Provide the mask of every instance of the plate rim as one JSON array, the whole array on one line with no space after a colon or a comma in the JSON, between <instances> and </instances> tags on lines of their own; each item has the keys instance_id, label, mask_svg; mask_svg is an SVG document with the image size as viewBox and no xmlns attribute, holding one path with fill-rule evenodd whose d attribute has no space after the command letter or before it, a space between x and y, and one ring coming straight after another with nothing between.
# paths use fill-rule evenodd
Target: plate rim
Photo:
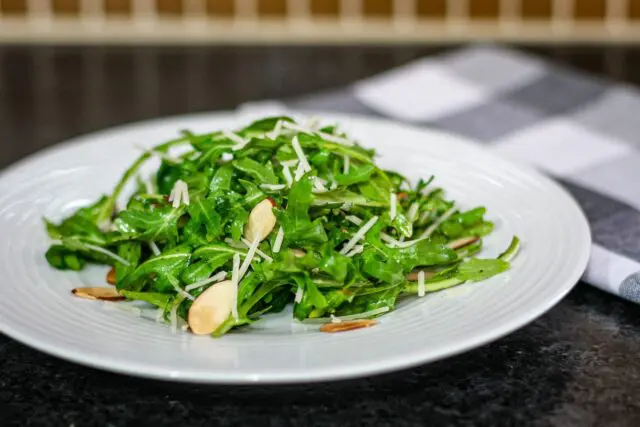
<instances>
[{"instance_id":1,"label":"plate rim","mask_svg":"<svg viewBox=\"0 0 640 427\"><path fill-rule=\"evenodd\" d=\"M103 371L156 380L204 384L296 384L335 381L378 375L409 369L413 367L452 357L495 341L529 324L546 313L563 299L578 283L587 267L591 252L592 238L590 227L586 216L574 197L556 181L527 164L491 151L469 138L433 128L424 128L411 124L374 116L336 112L286 109L282 114L307 116L311 115L334 120L354 120L364 122L368 121L433 134L438 134L445 138L456 141L470 148L478 150L520 169L553 190L566 201L566 207L573 211L572 215L579 223L581 237L585 243L566 283L559 287L542 303L532 307L528 307L515 318L501 324L500 328L495 328L478 335L453 348L446 348L436 354L428 355L419 350L393 357L388 357L362 366L356 371L334 368L315 368L303 376L295 372L285 372L230 374L194 375L188 373L194 371L169 372L164 368L151 367L136 362L116 360L108 356L87 355L63 345L50 344L8 326L0 313L0 332L27 346L60 359ZM94 139L139 128L161 124L168 121L193 120L204 118L237 120L244 113L236 110L221 110L164 116L151 119L130 122L75 136L41 149L7 166L0 171L0 184L7 175L53 153L92 143Z\"/></svg>"}]
</instances>

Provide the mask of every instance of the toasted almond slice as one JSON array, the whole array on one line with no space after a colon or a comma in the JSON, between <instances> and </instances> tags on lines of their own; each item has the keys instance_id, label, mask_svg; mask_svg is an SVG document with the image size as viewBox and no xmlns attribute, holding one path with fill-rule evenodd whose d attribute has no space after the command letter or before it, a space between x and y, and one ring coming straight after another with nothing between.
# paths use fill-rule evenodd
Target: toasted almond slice
<instances>
[{"instance_id":1,"label":"toasted almond slice","mask_svg":"<svg viewBox=\"0 0 640 427\"><path fill-rule=\"evenodd\" d=\"M83 288L76 288L71 291L75 296L87 299L95 300L112 301L120 301L125 300L125 297L120 294L115 288L111 287L87 287Z\"/></svg>"},{"instance_id":2,"label":"toasted almond slice","mask_svg":"<svg viewBox=\"0 0 640 427\"><path fill-rule=\"evenodd\" d=\"M420 270L415 270L413 271L406 276L407 280L412 281L417 281ZM433 277L437 273L425 271L425 279L428 279Z\"/></svg>"},{"instance_id":3,"label":"toasted almond slice","mask_svg":"<svg viewBox=\"0 0 640 427\"><path fill-rule=\"evenodd\" d=\"M345 321L334 323L334 322L323 325L320 329L323 332L330 333L343 332L358 329L371 327L377 324L377 321L370 319L359 319L361 320Z\"/></svg>"},{"instance_id":4,"label":"toasted almond slice","mask_svg":"<svg viewBox=\"0 0 640 427\"><path fill-rule=\"evenodd\" d=\"M292 248L293 254L294 252L295 257L300 258L305 256L306 254L307 253L303 250L298 248L294 248L293 250Z\"/></svg>"},{"instance_id":5,"label":"toasted almond slice","mask_svg":"<svg viewBox=\"0 0 640 427\"><path fill-rule=\"evenodd\" d=\"M448 247L452 249L457 249L468 245L476 242L481 238L474 236L470 236L472 237L465 237L452 241L447 244Z\"/></svg>"},{"instance_id":6,"label":"toasted almond slice","mask_svg":"<svg viewBox=\"0 0 640 427\"><path fill-rule=\"evenodd\" d=\"M106 276L106 280L108 284L115 285L116 283L116 273L115 268L112 267L108 272Z\"/></svg>"},{"instance_id":7,"label":"toasted almond slice","mask_svg":"<svg viewBox=\"0 0 640 427\"><path fill-rule=\"evenodd\" d=\"M261 241L265 239L270 234L274 228L277 220L273 212L273 205L271 199L264 199L253 208L249 216L247 224L244 229L244 237L250 241L254 241L255 237L259 236Z\"/></svg>"},{"instance_id":8,"label":"toasted almond slice","mask_svg":"<svg viewBox=\"0 0 640 427\"><path fill-rule=\"evenodd\" d=\"M194 334L201 335L210 334L218 328L232 313L232 307L235 301L235 296L236 288L232 280L226 280L213 285L197 297L190 307L188 315L188 323L190 328Z\"/></svg>"}]
</instances>

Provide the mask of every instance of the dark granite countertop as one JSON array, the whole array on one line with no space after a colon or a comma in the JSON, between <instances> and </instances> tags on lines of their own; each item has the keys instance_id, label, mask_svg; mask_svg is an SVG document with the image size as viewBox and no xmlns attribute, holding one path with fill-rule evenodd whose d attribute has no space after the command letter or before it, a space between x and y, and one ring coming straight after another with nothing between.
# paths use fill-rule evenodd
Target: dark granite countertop
<instances>
[{"instance_id":1,"label":"dark granite countertop","mask_svg":"<svg viewBox=\"0 0 640 427\"><path fill-rule=\"evenodd\" d=\"M640 307L580 283L560 304L528 326L496 342L451 359L397 373L351 381L301 386L222 387L166 383L121 376L74 365L35 351L0 335L0 425L34 425L79 426L102 425L275 425L366 426L442 425L639 426L640 418ZM117 48L0 46L0 166L5 166L33 152L79 134L127 122L187 112L226 109L248 100L283 98L339 86L445 48L409 47L281 47ZM561 48L527 48L536 53L610 78L640 83L640 49L616 47L565 47Z\"/></svg>"}]
</instances>

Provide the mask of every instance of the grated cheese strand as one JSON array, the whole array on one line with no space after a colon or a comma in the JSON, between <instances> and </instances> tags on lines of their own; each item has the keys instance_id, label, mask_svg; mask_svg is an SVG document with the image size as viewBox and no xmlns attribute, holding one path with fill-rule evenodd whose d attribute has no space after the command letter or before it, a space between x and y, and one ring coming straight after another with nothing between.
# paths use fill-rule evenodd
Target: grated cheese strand
<instances>
[{"instance_id":1,"label":"grated cheese strand","mask_svg":"<svg viewBox=\"0 0 640 427\"><path fill-rule=\"evenodd\" d=\"M357 242L363 238L366 234L375 224L378 220L378 216L374 216L356 232L354 236L347 242L340 252L343 255L347 253L354 247Z\"/></svg>"},{"instance_id":2,"label":"grated cheese strand","mask_svg":"<svg viewBox=\"0 0 640 427\"><path fill-rule=\"evenodd\" d=\"M239 282L247 271L256 253L256 251L260 242L260 236L256 236L250 245L247 255L242 264L239 270L238 278L237 283Z\"/></svg>"},{"instance_id":3,"label":"grated cheese strand","mask_svg":"<svg viewBox=\"0 0 640 427\"><path fill-rule=\"evenodd\" d=\"M419 208L420 207L418 202L414 202L410 207L408 212L407 214L407 218L411 223L415 222L416 219L418 214Z\"/></svg>"},{"instance_id":4,"label":"grated cheese strand","mask_svg":"<svg viewBox=\"0 0 640 427\"><path fill-rule=\"evenodd\" d=\"M397 197L396 193L392 192L390 194L390 218L392 221L396 218L397 214Z\"/></svg>"},{"instance_id":5,"label":"grated cheese strand","mask_svg":"<svg viewBox=\"0 0 640 427\"><path fill-rule=\"evenodd\" d=\"M293 183L293 177L290 170L288 166L283 164L282 166L283 168L282 172L288 187L291 187Z\"/></svg>"},{"instance_id":6,"label":"grated cheese strand","mask_svg":"<svg viewBox=\"0 0 640 427\"><path fill-rule=\"evenodd\" d=\"M168 276L168 279L175 291L181 296L185 299L188 299L194 302L195 298L179 286L179 281L171 276Z\"/></svg>"},{"instance_id":7,"label":"grated cheese strand","mask_svg":"<svg viewBox=\"0 0 640 427\"><path fill-rule=\"evenodd\" d=\"M280 163L281 165L289 167L293 167L299 164L299 160L297 159L292 159L290 160L281 161Z\"/></svg>"},{"instance_id":8,"label":"grated cheese strand","mask_svg":"<svg viewBox=\"0 0 640 427\"><path fill-rule=\"evenodd\" d=\"M428 238L433 232L435 232L440 225L454 214L456 210L455 206L448 210L442 215L431 225L426 229L420 237L424 239Z\"/></svg>"},{"instance_id":9,"label":"grated cheese strand","mask_svg":"<svg viewBox=\"0 0 640 427\"><path fill-rule=\"evenodd\" d=\"M189 198L188 187L186 183L181 180L177 180L174 185L171 191L170 195L168 199L172 204L172 208L178 208L182 202L183 203L188 206L190 201Z\"/></svg>"},{"instance_id":10,"label":"grated cheese strand","mask_svg":"<svg viewBox=\"0 0 640 427\"><path fill-rule=\"evenodd\" d=\"M345 154L344 156L343 165L343 174L346 175L349 173L350 165L350 160L349 156Z\"/></svg>"},{"instance_id":11,"label":"grated cheese strand","mask_svg":"<svg viewBox=\"0 0 640 427\"><path fill-rule=\"evenodd\" d=\"M272 250L273 253L279 253L283 242L284 236L284 231L282 227L281 225L277 233Z\"/></svg>"},{"instance_id":12,"label":"grated cheese strand","mask_svg":"<svg viewBox=\"0 0 640 427\"><path fill-rule=\"evenodd\" d=\"M302 301L304 294L304 289L301 287L303 286L298 286L295 296L294 302L299 303Z\"/></svg>"},{"instance_id":13,"label":"grated cheese strand","mask_svg":"<svg viewBox=\"0 0 640 427\"><path fill-rule=\"evenodd\" d=\"M419 238L410 241L398 242L397 247L406 248L411 246L421 241L428 239L434 231L456 211L455 207L452 207L435 221L430 227L425 230Z\"/></svg>"},{"instance_id":14,"label":"grated cheese strand","mask_svg":"<svg viewBox=\"0 0 640 427\"><path fill-rule=\"evenodd\" d=\"M304 176L305 172L305 171L304 167L302 163L299 163L295 173L294 181L298 181Z\"/></svg>"},{"instance_id":15,"label":"grated cheese strand","mask_svg":"<svg viewBox=\"0 0 640 427\"><path fill-rule=\"evenodd\" d=\"M207 279L202 280L188 285L185 288L186 291L189 291L203 287L211 283L215 283L221 281L225 279L227 275L227 271L221 271L212 276Z\"/></svg>"},{"instance_id":16,"label":"grated cheese strand","mask_svg":"<svg viewBox=\"0 0 640 427\"><path fill-rule=\"evenodd\" d=\"M261 184L260 186L262 189L278 191L283 189L287 186L283 184Z\"/></svg>"},{"instance_id":17,"label":"grated cheese strand","mask_svg":"<svg viewBox=\"0 0 640 427\"><path fill-rule=\"evenodd\" d=\"M360 225L363 223L362 219L359 218L353 215L349 215L345 217L345 218L356 225Z\"/></svg>"},{"instance_id":18,"label":"grated cheese strand","mask_svg":"<svg viewBox=\"0 0 640 427\"><path fill-rule=\"evenodd\" d=\"M352 257L363 252L364 248L364 245L356 245L351 251L346 254L347 257Z\"/></svg>"},{"instance_id":19,"label":"grated cheese strand","mask_svg":"<svg viewBox=\"0 0 640 427\"><path fill-rule=\"evenodd\" d=\"M248 141L236 134L232 132L228 131L224 131L223 136L229 139L237 144L237 145L233 146L232 149L233 151L237 151L243 148L248 142Z\"/></svg>"},{"instance_id":20,"label":"grated cheese strand","mask_svg":"<svg viewBox=\"0 0 640 427\"><path fill-rule=\"evenodd\" d=\"M425 294L425 272L421 270L418 274L418 296L422 298Z\"/></svg>"},{"instance_id":21,"label":"grated cheese strand","mask_svg":"<svg viewBox=\"0 0 640 427\"><path fill-rule=\"evenodd\" d=\"M304 152L301 147L298 139L297 135L293 137L292 141L292 145L295 152L301 164L305 170L305 172L307 172L311 171L311 167Z\"/></svg>"},{"instance_id":22,"label":"grated cheese strand","mask_svg":"<svg viewBox=\"0 0 640 427\"><path fill-rule=\"evenodd\" d=\"M256 248L256 254L260 256L262 258L269 262L273 262L273 258L272 258L268 255L258 248ZM251 242L244 238L241 238L241 240L248 248L251 246Z\"/></svg>"},{"instance_id":23,"label":"grated cheese strand","mask_svg":"<svg viewBox=\"0 0 640 427\"><path fill-rule=\"evenodd\" d=\"M151 241L147 244L154 255L155 256L157 256L161 254L161 252L158 247L156 243L153 241Z\"/></svg>"},{"instance_id":24,"label":"grated cheese strand","mask_svg":"<svg viewBox=\"0 0 640 427\"><path fill-rule=\"evenodd\" d=\"M269 139L275 140L280 136L282 129L283 121L279 120L272 131L266 134Z\"/></svg>"}]
</instances>

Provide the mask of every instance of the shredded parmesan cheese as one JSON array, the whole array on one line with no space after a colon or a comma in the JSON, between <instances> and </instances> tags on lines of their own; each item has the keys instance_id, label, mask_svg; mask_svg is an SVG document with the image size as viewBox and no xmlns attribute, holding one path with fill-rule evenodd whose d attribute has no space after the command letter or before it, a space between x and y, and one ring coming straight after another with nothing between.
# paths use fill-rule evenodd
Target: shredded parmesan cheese
<instances>
[{"instance_id":1,"label":"shredded parmesan cheese","mask_svg":"<svg viewBox=\"0 0 640 427\"><path fill-rule=\"evenodd\" d=\"M256 254L260 256L262 258L269 262L273 262L273 258L272 258L268 255L258 248L256 248ZM251 242L246 239L242 238L242 242L249 248L251 247Z\"/></svg>"},{"instance_id":2,"label":"shredded parmesan cheese","mask_svg":"<svg viewBox=\"0 0 640 427\"><path fill-rule=\"evenodd\" d=\"M456 210L455 206L449 209L432 224L426 229L420 237L425 239L429 237L433 232L435 232L440 225L454 214Z\"/></svg>"},{"instance_id":3,"label":"shredded parmesan cheese","mask_svg":"<svg viewBox=\"0 0 640 427\"><path fill-rule=\"evenodd\" d=\"M304 175L305 171L304 167L302 163L299 163L295 173L294 181L299 181Z\"/></svg>"},{"instance_id":4,"label":"shredded parmesan cheese","mask_svg":"<svg viewBox=\"0 0 640 427\"><path fill-rule=\"evenodd\" d=\"M318 129L319 123L320 123L318 118L316 117L312 117L307 120L306 125L309 129L313 131L317 131Z\"/></svg>"},{"instance_id":5,"label":"shredded parmesan cheese","mask_svg":"<svg viewBox=\"0 0 640 427\"><path fill-rule=\"evenodd\" d=\"M226 163L231 161L234 159L234 155L232 153L224 152L221 156L221 160Z\"/></svg>"},{"instance_id":6,"label":"shredded parmesan cheese","mask_svg":"<svg viewBox=\"0 0 640 427\"><path fill-rule=\"evenodd\" d=\"M283 226L280 226L275 239L274 244L272 248L273 253L279 253L280 250L283 242L284 236L284 231L282 227Z\"/></svg>"},{"instance_id":7,"label":"shredded parmesan cheese","mask_svg":"<svg viewBox=\"0 0 640 427\"><path fill-rule=\"evenodd\" d=\"M334 135L323 132L317 132L317 134L326 140L332 142L349 146L353 146L354 142L348 139Z\"/></svg>"},{"instance_id":8,"label":"shredded parmesan cheese","mask_svg":"<svg viewBox=\"0 0 640 427\"><path fill-rule=\"evenodd\" d=\"M184 290L189 291L203 287L211 283L215 283L221 281L225 279L227 275L227 271L222 271L212 276L207 279L202 280L191 284L186 286Z\"/></svg>"},{"instance_id":9,"label":"shredded parmesan cheese","mask_svg":"<svg viewBox=\"0 0 640 427\"><path fill-rule=\"evenodd\" d=\"M242 149L249 142L235 133L229 131L225 131L224 133L223 131L223 136L227 138L236 143L236 145L232 147L232 150L235 151Z\"/></svg>"},{"instance_id":10,"label":"shredded parmesan cheese","mask_svg":"<svg viewBox=\"0 0 640 427\"><path fill-rule=\"evenodd\" d=\"M408 212L407 214L407 218L412 224L416 220L419 208L419 204L418 202L414 202L410 207Z\"/></svg>"},{"instance_id":11,"label":"shredded parmesan cheese","mask_svg":"<svg viewBox=\"0 0 640 427\"><path fill-rule=\"evenodd\" d=\"M302 301L304 294L304 288L303 290L302 286L298 286L295 296L295 301L296 303L300 303Z\"/></svg>"},{"instance_id":12,"label":"shredded parmesan cheese","mask_svg":"<svg viewBox=\"0 0 640 427\"><path fill-rule=\"evenodd\" d=\"M344 155L343 166L343 174L345 175L349 173L350 165L350 159L348 155Z\"/></svg>"},{"instance_id":13,"label":"shredded parmesan cheese","mask_svg":"<svg viewBox=\"0 0 640 427\"><path fill-rule=\"evenodd\" d=\"M353 207L353 203L351 202L346 202L339 208L342 210L348 212Z\"/></svg>"},{"instance_id":14,"label":"shredded parmesan cheese","mask_svg":"<svg viewBox=\"0 0 640 427\"><path fill-rule=\"evenodd\" d=\"M168 275L168 279L174 289L178 294L184 298L194 301L196 299L195 298L179 286L179 281L176 279Z\"/></svg>"},{"instance_id":15,"label":"shredded parmesan cheese","mask_svg":"<svg viewBox=\"0 0 640 427\"><path fill-rule=\"evenodd\" d=\"M362 245L356 245L351 251L346 254L347 257L352 257L363 252L364 248L364 246Z\"/></svg>"},{"instance_id":16,"label":"shredded parmesan cheese","mask_svg":"<svg viewBox=\"0 0 640 427\"><path fill-rule=\"evenodd\" d=\"M305 172L307 172L311 171L311 167L304 152L301 147L298 139L297 135L293 137L292 141L292 145L295 152L301 164L305 170Z\"/></svg>"},{"instance_id":17,"label":"shredded parmesan cheese","mask_svg":"<svg viewBox=\"0 0 640 427\"><path fill-rule=\"evenodd\" d=\"M150 241L149 244L148 243L150 249L154 255L155 256L156 256L160 255L161 251L159 249L157 245L154 241Z\"/></svg>"},{"instance_id":18,"label":"shredded parmesan cheese","mask_svg":"<svg viewBox=\"0 0 640 427\"><path fill-rule=\"evenodd\" d=\"M397 214L397 197L396 193L392 192L390 194L390 218L393 222Z\"/></svg>"},{"instance_id":19,"label":"shredded parmesan cheese","mask_svg":"<svg viewBox=\"0 0 640 427\"><path fill-rule=\"evenodd\" d=\"M424 271L421 270L418 274L418 296L422 298L425 294L425 275Z\"/></svg>"},{"instance_id":20,"label":"shredded parmesan cheese","mask_svg":"<svg viewBox=\"0 0 640 427\"><path fill-rule=\"evenodd\" d=\"M421 214L419 219L417 223L422 224L426 222L431 213L431 212L429 209Z\"/></svg>"},{"instance_id":21,"label":"shredded parmesan cheese","mask_svg":"<svg viewBox=\"0 0 640 427\"><path fill-rule=\"evenodd\" d=\"M356 232L354 236L347 242L340 252L343 255L347 253L354 247L357 242L363 238L366 234L375 224L378 220L378 216L374 216Z\"/></svg>"},{"instance_id":22,"label":"shredded parmesan cheese","mask_svg":"<svg viewBox=\"0 0 640 427\"><path fill-rule=\"evenodd\" d=\"M288 187L291 187L293 183L293 177L290 170L288 166L283 164L283 166L282 164L283 169L282 171L286 182Z\"/></svg>"},{"instance_id":23,"label":"shredded parmesan cheese","mask_svg":"<svg viewBox=\"0 0 640 427\"><path fill-rule=\"evenodd\" d=\"M359 218L353 215L349 215L345 217L345 218L356 225L361 225L363 221Z\"/></svg>"},{"instance_id":24,"label":"shredded parmesan cheese","mask_svg":"<svg viewBox=\"0 0 640 427\"><path fill-rule=\"evenodd\" d=\"M272 132L266 134L267 137L273 140L275 140L280 136L282 129L283 121L279 120L276 124Z\"/></svg>"},{"instance_id":25,"label":"shredded parmesan cheese","mask_svg":"<svg viewBox=\"0 0 640 427\"><path fill-rule=\"evenodd\" d=\"M190 204L188 188L187 184L181 180L177 180L174 185L172 189L168 199L172 204L173 208L178 208L181 203L188 205Z\"/></svg>"},{"instance_id":26,"label":"shredded parmesan cheese","mask_svg":"<svg viewBox=\"0 0 640 427\"><path fill-rule=\"evenodd\" d=\"M331 314L330 317L331 323L342 323L342 319Z\"/></svg>"},{"instance_id":27,"label":"shredded parmesan cheese","mask_svg":"<svg viewBox=\"0 0 640 427\"><path fill-rule=\"evenodd\" d=\"M286 186L283 184L262 184L259 186L263 189L277 191L284 189Z\"/></svg>"},{"instance_id":28,"label":"shredded parmesan cheese","mask_svg":"<svg viewBox=\"0 0 640 427\"><path fill-rule=\"evenodd\" d=\"M281 165L289 167L293 167L297 165L299 162L299 160L297 159L290 159L292 160L287 160L280 162Z\"/></svg>"},{"instance_id":29,"label":"shredded parmesan cheese","mask_svg":"<svg viewBox=\"0 0 640 427\"><path fill-rule=\"evenodd\" d=\"M414 240L406 241L402 242L398 242L397 247L404 248L409 247L421 241L429 238L434 231L445 221L453 215L457 208L453 207L441 216L429 227L424 231L420 237Z\"/></svg>"},{"instance_id":30,"label":"shredded parmesan cheese","mask_svg":"<svg viewBox=\"0 0 640 427\"><path fill-rule=\"evenodd\" d=\"M260 236L256 236L253 241L250 245L247 255L242 264L239 270L238 278L237 283L239 282L247 271L256 253L256 251L260 242Z\"/></svg>"},{"instance_id":31,"label":"shredded parmesan cheese","mask_svg":"<svg viewBox=\"0 0 640 427\"><path fill-rule=\"evenodd\" d=\"M312 178L314 185L313 193L323 193L328 191L324 184L324 180L321 179L315 176L311 177Z\"/></svg>"}]
</instances>

